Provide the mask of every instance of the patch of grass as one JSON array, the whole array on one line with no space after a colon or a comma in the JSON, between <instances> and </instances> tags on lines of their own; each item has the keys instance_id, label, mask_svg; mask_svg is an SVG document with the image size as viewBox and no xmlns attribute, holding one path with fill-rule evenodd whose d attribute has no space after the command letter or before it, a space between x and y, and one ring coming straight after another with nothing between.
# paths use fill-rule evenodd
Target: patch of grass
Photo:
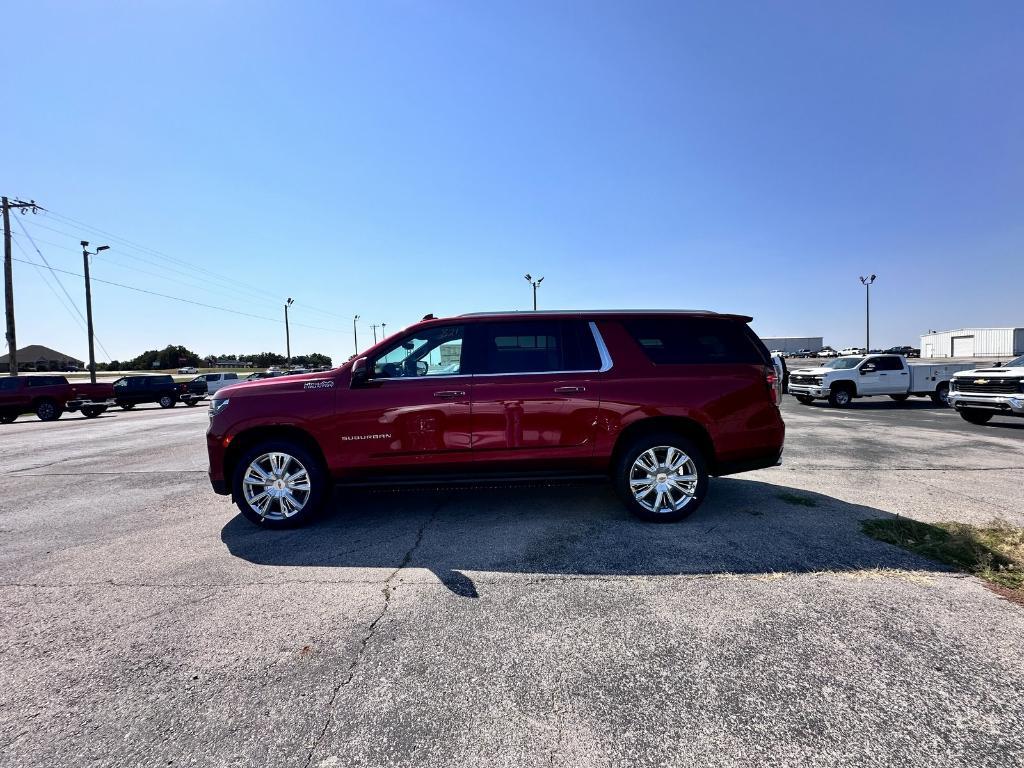
<instances>
[{"instance_id":1,"label":"patch of grass","mask_svg":"<svg viewBox=\"0 0 1024 768\"><path fill-rule=\"evenodd\" d=\"M818 507L818 501L811 497L789 492L777 493L777 498L789 504L798 506L813 507Z\"/></svg>"},{"instance_id":2,"label":"patch of grass","mask_svg":"<svg viewBox=\"0 0 1024 768\"><path fill-rule=\"evenodd\" d=\"M1024 529L1013 526L1002 520L985 528L963 523L942 523L930 524L899 517L891 519L875 519L860 521L863 531L874 538L900 547L979 577L1011 594L1007 596L1019 601L1024 599Z\"/></svg>"}]
</instances>

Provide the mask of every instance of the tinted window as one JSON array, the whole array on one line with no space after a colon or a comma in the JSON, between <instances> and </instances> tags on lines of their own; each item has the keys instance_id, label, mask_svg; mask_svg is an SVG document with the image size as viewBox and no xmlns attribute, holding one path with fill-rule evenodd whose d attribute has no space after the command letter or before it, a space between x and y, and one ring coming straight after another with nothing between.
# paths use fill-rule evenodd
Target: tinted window
<instances>
[{"instance_id":1,"label":"tinted window","mask_svg":"<svg viewBox=\"0 0 1024 768\"><path fill-rule=\"evenodd\" d=\"M13 390L17 388L19 381L20 380L16 378L0 378L0 390Z\"/></svg>"},{"instance_id":2,"label":"tinted window","mask_svg":"<svg viewBox=\"0 0 1024 768\"><path fill-rule=\"evenodd\" d=\"M768 364L770 359L764 347L745 324L737 321L696 317L663 317L626 319L622 323L654 364L727 364L734 363L757 364Z\"/></svg>"},{"instance_id":3,"label":"tinted window","mask_svg":"<svg viewBox=\"0 0 1024 768\"><path fill-rule=\"evenodd\" d=\"M566 352L561 321L548 321L496 322L478 325L480 335L479 362L474 372L484 374L550 372L567 370Z\"/></svg>"},{"instance_id":4,"label":"tinted window","mask_svg":"<svg viewBox=\"0 0 1024 768\"><path fill-rule=\"evenodd\" d=\"M876 364L876 370L881 371L887 371L902 370L902 364L898 357L878 357L871 360Z\"/></svg>"},{"instance_id":5,"label":"tinted window","mask_svg":"<svg viewBox=\"0 0 1024 768\"><path fill-rule=\"evenodd\" d=\"M235 373L228 373L223 375L225 380L233 379L237 379L238 375Z\"/></svg>"},{"instance_id":6,"label":"tinted window","mask_svg":"<svg viewBox=\"0 0 1024 768\"><path fill-rule=\"evenodd\" d=\"M147 381L149 388L158 389L170 386L173 386L173 379L169 376L155 376L153 377L149 377Z\"/></svg>"},{"instance_id":7,"label":"tinted window","mask_svg":"<svg viewBox=\"0 0 1024 768\"><path fill-rule=\"evenodd\" d=\"M28 387L44 387L65 384L66 380L62 377L44 376L36 376L28 378Z\"/></svg>"}]
</instances>

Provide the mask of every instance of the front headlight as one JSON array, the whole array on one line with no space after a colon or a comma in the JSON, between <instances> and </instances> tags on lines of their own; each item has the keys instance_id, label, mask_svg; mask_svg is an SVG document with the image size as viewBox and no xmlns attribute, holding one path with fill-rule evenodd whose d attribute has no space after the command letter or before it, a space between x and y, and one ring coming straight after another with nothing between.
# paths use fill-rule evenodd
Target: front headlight
<instances>
[{"instance_id":1,"label":"front headlight","mask_svg":"<svg viewBox=\"0 0 1024 768\"><path fill-rule=\"evenodd\" d=\"M228 405L230 401L228 398L220 399L215 398L211 402L209 410L209 416L212 418L224 410Z\"/></svg>"}]
</instances>

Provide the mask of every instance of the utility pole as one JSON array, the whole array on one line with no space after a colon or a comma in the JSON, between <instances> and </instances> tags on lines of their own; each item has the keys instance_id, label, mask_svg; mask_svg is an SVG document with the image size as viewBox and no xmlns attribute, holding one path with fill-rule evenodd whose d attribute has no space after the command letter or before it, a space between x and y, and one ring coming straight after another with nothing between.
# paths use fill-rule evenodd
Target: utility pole
<instances>
[{"instance_id":1,"label":"utility pole","mask_svg":"<svg viewBox=\"0 0 1024 768\"><path fill-rule=\"evenodd\" d=\"M2 216L4 231L4 273L5 295L6 337L9 353L9 372L11 376L16 376L18 372L16 332L14 311L13 280L12 245L10 223L10 210L13 208L25 213L28 209L35 213L41 208L33 201L25 202L18 200L12 202L4 195L2 201Z\"/></svg>"},{"instance_id":2,"label":"utility pole","mask_svg":"<svg viewBox=\"0 0 1024 768\"><path fill-rule=\"evenodd\" d=\"M358 350L359 348L358 343L357 328L356 324L360 317L358 314L353 317L353 324L354 346L354 353L358 355Z\"/></svg>"},{"instance_id":3,"label":"utility pole","mask_svg":"<svg viewBox=\"0 0 1024 768\"><path fill-rule=\"evenodd\" d=\"M81 244L83 249L83 257L86 303L90 382L96 384L96 371L94 349L94 338L89 264L89 257L110 248L106 245L97 247L96 251L90 254L88 250L89 242L82 240Z\"/></svg>"},{"instance_id":4,"label":"utility pole","mask_svg":"<svg viewBox=\"0 0 1024 768\"><path fill-rule=\"evenodd\" d=\"M524 278L531 284L533 291L533 310L537 311L537 289L544 279L544 277L534 280L528 272Z\"/></svg>"},{"instance_id":5,"label":"utility pole","mask_svg":"<svg viewBox=\"0 0 1024 768\"><path fill-rule=\"evenodd\" d=\"M375 324L373 324L370 326L373 332L374 344L375 346L377 343L377 335L376 331L379 326Z\"/></svg>"},{"instance_id":6,"label":"utility pole","mask_svg":"<svg viewBox=\"0 0 1024 768\"><path fill-rule=\"evenodd\" d=\"M870 286L876 279L875 273L867 277L861 276L860 280L866 289L866 344L865 351L869 353L871 348L870 341Z\"/></svg>"},{"instance_id":7,"label":"utility pole","mask_svg":"<svg viewBox=\"0 0 1024 768\"><path fill-rule=\"evenodd\" d=\"M290 335L288 311L290 306L294 303L293 299L289 297L284 306L286 333L286 366L290 366L291 357L290 352Z\"/></svg>"}]
</instances>

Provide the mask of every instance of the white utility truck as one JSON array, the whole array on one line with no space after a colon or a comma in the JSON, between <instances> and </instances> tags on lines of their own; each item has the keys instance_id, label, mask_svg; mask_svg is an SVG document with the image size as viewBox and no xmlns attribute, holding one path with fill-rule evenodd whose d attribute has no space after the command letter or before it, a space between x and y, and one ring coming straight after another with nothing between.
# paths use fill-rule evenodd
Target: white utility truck
<instances>
[{"instance_id":1,"label":"white utility truck","mask_svg":"<svg viewBox=\"0 0 1024 768\"><path fill-rule=\"evenodd\" d=\"M1024 417L1024 354L1002 366L987 367L959 372L952 378L949 402L966 421L976 424L985 424L995 415Z\"/></svg>"},{"instance_id":2,"label":"white utility truck","mask_svg":"<svg viewBox=\"0 0 1024 768\"><path fill-rule=\"evenodd\" d=\"M947 404L951 379L955 373L973 368L973 364L909 364L903 356L890 354L839 356L817 368L794 370L790 374L788 391L804 404L809 404L816 399L827 399L832 406L843 407L849 405L855 397L888 396L901 403L911 396L928 396L937 404Z\"/></svg>"}]
</instances>

